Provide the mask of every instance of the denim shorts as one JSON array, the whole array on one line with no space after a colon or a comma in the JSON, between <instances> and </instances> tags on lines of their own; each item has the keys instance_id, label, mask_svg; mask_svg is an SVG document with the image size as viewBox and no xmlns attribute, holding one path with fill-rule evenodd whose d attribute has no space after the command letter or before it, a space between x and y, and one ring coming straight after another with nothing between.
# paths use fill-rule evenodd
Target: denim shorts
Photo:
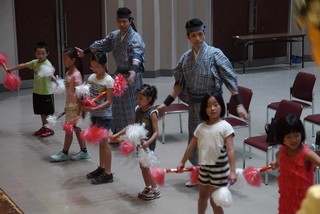
<instances>
[{"instance_id":1,"label":"denim shorts","mask_svg":"<svg viewBox=\"0 0 320 214\"><path fill-rule=\"evenodd\" d=\"M106 118L101 117L91 116L92 125L97 125L95 126L102 127L107 129L111 129L112 125L112 119Z\"/></svg>"}]
</instances>

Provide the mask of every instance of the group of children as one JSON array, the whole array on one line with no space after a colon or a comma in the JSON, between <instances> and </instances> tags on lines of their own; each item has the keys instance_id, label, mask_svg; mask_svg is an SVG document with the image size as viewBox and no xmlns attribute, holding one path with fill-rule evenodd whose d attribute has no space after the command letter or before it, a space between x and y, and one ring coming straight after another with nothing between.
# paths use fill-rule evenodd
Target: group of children
<instances>
[{"instance_id":1,"label":"group of children","mask_svg":"<svg viewBox=\"0 0 320 214\"><path fill-rule=\"evenodd\" d=\"M194 132L194 136L177 168L183 168L188 158L196 147L199 149L199 186L198 213L205 213L209 201L214 213L223 213L223 208L215 204L212 197L212 193L222 186L226 186L229 182L234 183L238 180L235 171L235 157L233 145L234 129L223 118L225 114L225 105L221 94L206 94L201 105L200 116L203 121ZM282 146L276 156L276 160L272 165L274 169L279 168L279 213L293 213L298 210L308 188L313 185L314 165L320 166L320 157L304 143L306 137L304 128L300 119L294 115L287 115L277 122L276 137ZM65 79L66 91L66 103L65 107L66 121L72 121L84 112L90 112L92 124L105 128L110 130L112 122L112 101L114 82L113 78L108 74L107 65L107 59L105 53L98 51L94 52L90 59L90 67L93 72L86 81L90 84L90 94L94 97L102 92L106 92L105 96L97 101L95 107L83 107L75 93L75 87L83 83L83 77L80 60L76 49L72 47L64 49L63 56L63 61L67 71ZM33 134L46 137L55 133L46 127L46 117L54 113L54 97L51 87L51 82L56 77L40 77L36 74L42 64L51 65L47 57L49 53L47 46L43 43L38 43L35 48L35 55L37 59L9 68L8 72L28 67L34 71L34 80L33 99L34 113L41 115L42 127ZM145 123L145 127L148 131L148 137L141 142L142 148L154 150L156 146L156 141L158 134L158 115L157 110L153 105L157 97L157 89L153 86L145 84L136 91L136 100L138 105L130 123ZM107 137L99 143L99 167L86 175L92 184L97 184L113 182L113 176L111 170L111 161L112 157ZM80 148L80 152L70 158L68 152L73 139L73 133L66 133L62 151L50 156L52 161L77 160L91 158L85 143L80 136L81 129L74 124L74 129ZM161 197L159 188L151 176L149 168L140 165L145 187L138 195L138 199L151 200ZM125 128L112 136L113 140L126 133Z\"/></svg>"}]
</instances>

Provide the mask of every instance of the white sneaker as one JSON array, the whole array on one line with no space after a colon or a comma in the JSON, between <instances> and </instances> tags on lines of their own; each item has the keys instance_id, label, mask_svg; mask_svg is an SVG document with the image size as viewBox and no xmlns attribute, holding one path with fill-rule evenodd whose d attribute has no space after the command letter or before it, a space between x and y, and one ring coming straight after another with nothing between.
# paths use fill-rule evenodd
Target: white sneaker
<instances>
[{"instance_id":1,"label":"white sneaker","mask_svg":"<svg viewBox=\"0 0 320 214\"><path fill-rule=\"evenodd\" d=\"M71 159L77 161L77 160L86 159L90 158L90 156L89 152L85 152L81 151L80 152L72 156Z\"/></svg>"},{"instance_id":2,"label":"white sneaker","mask_svg":"<svg viewBox=\"0 0 320 214\"><path fill-rule=\"evenodd\" d=\"M189 181L185 183L185 186L188 187L193 187L198 185L196 184L192 184L191 181Z\"/></svg>"},{"instance_id":3,"label":"white sneaker","mask_svg":"<svg viewBox=\"0 0 320 214\"><path fill-rule=\"evenodd\" d=\"M69 155L64 153L61 151L56 154L50 156L51 160L51 161L58 162L66 161L70 159Z\"/></svg>"}]
</instances>

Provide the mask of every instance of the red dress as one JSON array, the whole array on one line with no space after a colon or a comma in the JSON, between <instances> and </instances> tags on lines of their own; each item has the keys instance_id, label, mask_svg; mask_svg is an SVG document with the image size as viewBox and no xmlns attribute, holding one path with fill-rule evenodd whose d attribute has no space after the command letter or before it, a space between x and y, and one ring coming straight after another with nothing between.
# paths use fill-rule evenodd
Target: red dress
<instances>
[{"instance_id":1,"label":"red dress","mask_svg":"<svg viewBox=\"0 0 320 214\"><path fill-rule=\"evenodd\" d=\"M299 209L302 201L306 193L308 188L313 185L314 181L314 165L306 166L306 155L310 150L309 146L303 145L303 148L296 155L292 156L288 156L286 152L286 148L284 145L280 150L280 155L279 164L280 164L278 180L279 192L279 214L295 214Z\"/></svg>"}]
</instances>

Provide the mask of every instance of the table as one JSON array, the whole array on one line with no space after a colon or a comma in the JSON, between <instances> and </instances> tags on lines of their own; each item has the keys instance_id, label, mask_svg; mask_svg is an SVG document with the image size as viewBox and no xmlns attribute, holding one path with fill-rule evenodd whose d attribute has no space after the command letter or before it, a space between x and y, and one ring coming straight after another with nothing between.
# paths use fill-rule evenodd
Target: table
<instances>
[{"instance_id":1,"label":"table","mask_svg":"<svg viewBox=\"0 0 320 214\"><path fill-rule=\"evenodd\" d=\"M290 67L292 63L292 42L297 42L301 43L301 50L302 68L304 68L304 39L306 35L305 33L274 33L272 34L258 34L250 35L234 36L232 37L233 45L232 51L233 63L235 62L234 57L234 50L236 46L242 46L243 48L243 60L240 62L243 66L243 73L245 73L245 67L246 61L249 61L249 56L248 60L246 60L246 56L248 56L248 48L251 45L257 44L278 43L290 43L289 47L290 57Z\"/></svg>"}]
</instances>

